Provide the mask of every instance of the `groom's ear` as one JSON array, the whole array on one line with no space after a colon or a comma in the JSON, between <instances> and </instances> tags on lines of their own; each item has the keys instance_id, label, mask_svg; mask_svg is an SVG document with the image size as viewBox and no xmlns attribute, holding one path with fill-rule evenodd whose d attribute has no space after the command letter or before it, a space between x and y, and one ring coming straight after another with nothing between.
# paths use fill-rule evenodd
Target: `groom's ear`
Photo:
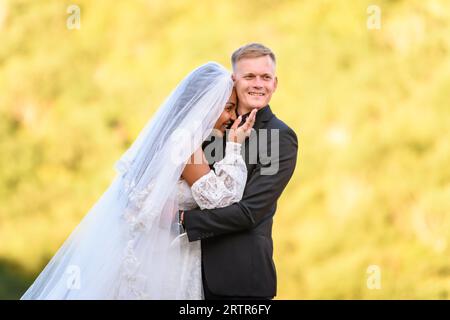
<instances>
[{"instance_id":1,"label":"groom's ear","mask_svg":"<svg viewBox=\"0 0 450 320\"><path fill-rule=\"evenodd\" d=\"M231 76L233 83L234 81L235 83L236 79L234 72Z\"/></svg>"}]
</instances>

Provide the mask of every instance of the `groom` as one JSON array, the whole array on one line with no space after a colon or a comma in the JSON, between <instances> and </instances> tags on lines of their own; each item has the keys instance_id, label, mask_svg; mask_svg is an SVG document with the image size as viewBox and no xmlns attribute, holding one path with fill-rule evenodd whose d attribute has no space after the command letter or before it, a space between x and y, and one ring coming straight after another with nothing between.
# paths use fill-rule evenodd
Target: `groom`
<instances>
[{"instance_id":1,"label":"groom","mask_svg":"<svg viewBox=\"0 0 450 320\"><path fill-rule=\"evenodd\" d=\"M238 98L238 113L243 116L242 124L252 109L258 109L254 126L255 132L244 142L243 151L248 173L246 186L242 200L227 207L209 210L201 210L197 209L186 211L181 215L181 222L185 228L189 241L201 240L202 250L202 274L205 299L272 299L276 294L276 272L273 258L272 225L278 199L292 176L296 165L298 144L295 132L273 114L269 105L270 100L277 87L277 79L275 71L276 61L274 54L270 49L260 44L252 43L237 49L232 56L233 76Z\"/></svg>"}]
</instances>

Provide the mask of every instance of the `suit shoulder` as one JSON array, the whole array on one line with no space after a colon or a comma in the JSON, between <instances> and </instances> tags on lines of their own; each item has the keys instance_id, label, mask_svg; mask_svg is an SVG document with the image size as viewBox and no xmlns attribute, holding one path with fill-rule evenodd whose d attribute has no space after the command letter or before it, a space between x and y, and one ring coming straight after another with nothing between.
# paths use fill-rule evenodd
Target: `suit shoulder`
<instances>
[{"instance_id":1,"label":"suit shoulder","mask_svg":"<svg viewBox=\"0 0 450 320\"><path fill-rule=\"evenodd\" d=\"M297 136L294 130L290 127L284 122L278 118L274 115L270 120L268 124L268 128L273 129L278 129L281 131L279 132L285 133L289 135L292 135L297 141Z\"/></svg>"}]
</instances>

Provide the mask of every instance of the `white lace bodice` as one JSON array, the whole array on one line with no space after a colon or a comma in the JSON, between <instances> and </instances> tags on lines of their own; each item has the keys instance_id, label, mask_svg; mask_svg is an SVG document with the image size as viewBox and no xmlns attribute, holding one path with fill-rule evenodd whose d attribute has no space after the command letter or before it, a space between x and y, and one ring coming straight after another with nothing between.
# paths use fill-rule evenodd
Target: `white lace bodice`
<instances>
[{"instance_id":1,"label":"white lace bodice","mask_svg":"<svg viewBox=\"0 0 450 320\"><path fill-rule=\"evenodd\" d=\"M214 164L214 169L199 179L190 187L185 180L181 179L178 182L178 196L179 208L185 210L192 209L198 207L202 209L209 209L223 207L230 205L235 202L239 201L242 197L246 183L247 171L245 163L241 155L241 144L231 142L227 142L226 146L224 159ZM178 237L180 244L183 257L182 276L180 287L178 299L187 299L198 300L204 298L201 271L201 241L188 242L186 232Z\"/></svg>"}]
</instances>

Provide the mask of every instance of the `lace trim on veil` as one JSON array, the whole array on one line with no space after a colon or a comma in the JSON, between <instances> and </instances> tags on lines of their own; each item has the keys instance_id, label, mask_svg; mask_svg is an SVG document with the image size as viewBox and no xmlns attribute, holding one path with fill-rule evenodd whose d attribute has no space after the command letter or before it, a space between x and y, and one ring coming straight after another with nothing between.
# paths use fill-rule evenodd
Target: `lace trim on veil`
<instances>
[{"instance_id":1,"label":"lace trim on veil","mask_svg":"<svg viewBox=\"0 0 450 320\"><path fill-rule=\"evenodd\" d=\"M156 219L156 214L152 214L152 210L142 214L141 210L147 197L154 186L150 184L145 188L137 193L135 189L136 183L123 176L123 182L124 188L129 200L122 216L124 220L128 225L128 240L124 251L120 269L119 279L115 292L115 298L130 298L129 293L131 293L138 299L151 299L150 295L143 290L138 288L137 283L145 283L147 277L139 273L139 268L141 264L135 252L135 249L137 237L145 231L147 226L151 225ZM126 168L127 164L122 164L125 166L120 166L120 170L124 175L127 170Z\"/></svg>"}]
</instances>

